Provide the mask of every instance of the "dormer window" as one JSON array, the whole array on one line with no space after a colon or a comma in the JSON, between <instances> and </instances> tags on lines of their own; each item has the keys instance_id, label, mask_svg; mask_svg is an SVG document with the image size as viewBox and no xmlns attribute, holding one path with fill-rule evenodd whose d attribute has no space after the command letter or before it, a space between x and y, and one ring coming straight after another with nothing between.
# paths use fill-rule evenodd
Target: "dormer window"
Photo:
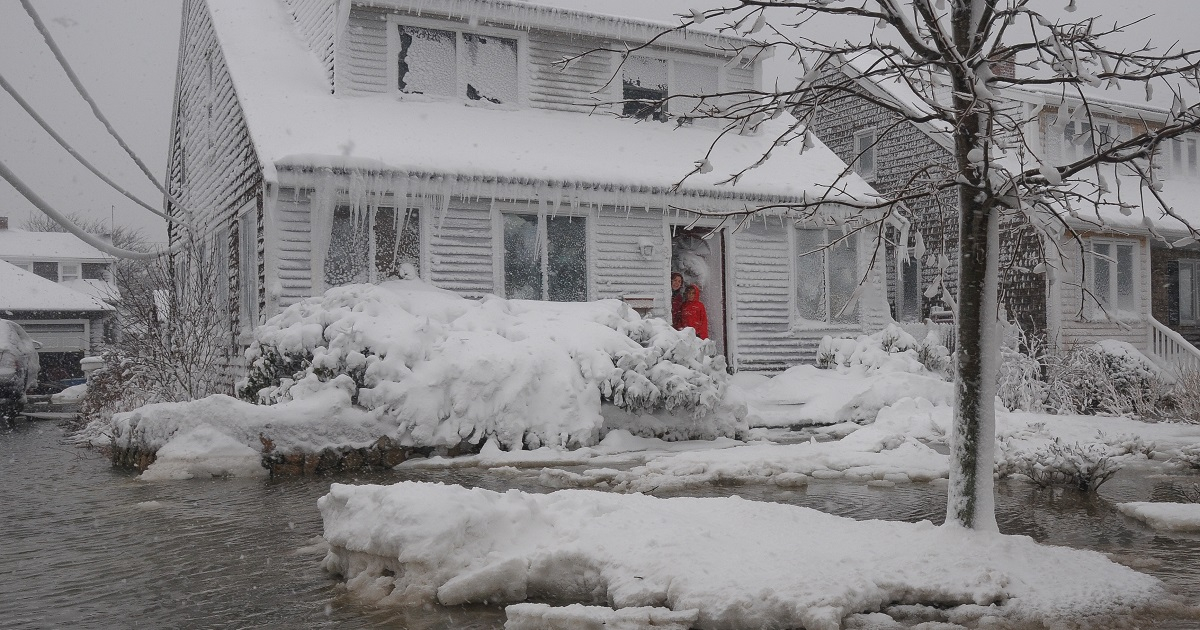
<instances>
[{"instance_id":1,"label":"dormer window","mask_svg":"<svg viewBox=\"0 0 1200 630\"><path fill-rule=\"evenodd\" d=\"M389 39L390 67L396 88L403 93L448 97L499 104L516 104L520 94L519 37L489 32L462 31L455 28L390 21Z\"/></svg>"},{"instance_id":2,"label":"dormer window","mask_svg":"<svg viewBox=\"0 0 1200 630\"><path fill-rule=\"evenodd\" d=\"M623 115L641 119L667 120L669 116L680 117L697 117L704 113L698 109L700 98L680 98L685 95L711 95L719 92L719 68L716 63L708 64L678 59L631 55L622 63L621 101ZM662 103L669 96L677 97L668 103Z\"/></svg>"}]
</instances>

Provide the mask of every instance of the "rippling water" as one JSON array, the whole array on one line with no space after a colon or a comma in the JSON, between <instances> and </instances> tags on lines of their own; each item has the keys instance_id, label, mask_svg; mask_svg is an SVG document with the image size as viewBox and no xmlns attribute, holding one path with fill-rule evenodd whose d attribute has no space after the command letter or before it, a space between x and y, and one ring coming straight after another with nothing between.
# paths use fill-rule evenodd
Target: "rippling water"
<instances>
[{"instance_id":1,"label":"rippling water","mask_svg":"<svg viewBox=\"0 0 1200 630\"><path fill-rule=\"evenodd\" d=\"M321 523L315 501L327 491L331 479L223 480L145 483L128 473L112 470L103 455L60 444L63 432L52 424L20 424L0 435L0 628L410 628L415 629L502 628L503 609L490 607L390 610L358 605L319 567ZM1025 484L1000 484L996 506L1002 530L1052 544L1095 549L1164 580L1170 588L1192 602L1200 601L1200 535L1159 535L1117 512L1113 502L1177 499L1178 489L1200 479L1124 471L1102 488L1100 497L1035 488ZM692 496L737 496L806 506L847 517L940 522L945 508L944 485L918 484L882 490L845 482L815 482L806 489L784 490L760 485L710 486L683 493ZM389 483L404 479L419 479L498 489L516 488L545 493L532 470L527 477L496 477L471 469L454 471L415 471L336 479L344 483ZM1156 624L1160 628L1197 628L1199 621Z\"/></svg>"}]
</instances>

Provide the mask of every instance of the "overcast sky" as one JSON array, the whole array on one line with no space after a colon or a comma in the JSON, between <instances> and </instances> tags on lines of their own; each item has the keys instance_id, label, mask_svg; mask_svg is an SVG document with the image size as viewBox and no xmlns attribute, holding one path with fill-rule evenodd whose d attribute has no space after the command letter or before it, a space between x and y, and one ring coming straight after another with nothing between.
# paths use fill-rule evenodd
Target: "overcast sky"
<instances>
[{"instance_id":1,"label":"overcast sky","mask_svg":"<svg viewBox=\"0 0 1200 630\"><path fill-rule=\"evenodd\" d=\"M165 170L180 25L180 0L34 0L34 5L102 110L139 156L151 166L160 178ZM18 2L0 1L0 71L51 123L102 170L142 198L157 205L162 197L109 137L65 77ZM7 94L0 93L0 159L56 208L106 219L113 207L117 223L140 227L156 241L166 237L160 220L95 179L40 130ZM1079 15L1102 15L1106 22L1127 22L1152 13L1154 17L1132 29L1125 45L1136 45L1152 39L1160 48L1179 42L1190 48L1200 47L1200 36L1195 32L1200 16L1198 0L1077 0ZM663 20L689 7L719 6L716 0L542 0L546 3L604 13ZM4 182L0 182L0 214L17 227L34 208ZM822 36L853 37L863 26L834 23L821 26ZM1045 0L1045 10L1059 12L1067 0Z\"/></svg>"}]
</instances>

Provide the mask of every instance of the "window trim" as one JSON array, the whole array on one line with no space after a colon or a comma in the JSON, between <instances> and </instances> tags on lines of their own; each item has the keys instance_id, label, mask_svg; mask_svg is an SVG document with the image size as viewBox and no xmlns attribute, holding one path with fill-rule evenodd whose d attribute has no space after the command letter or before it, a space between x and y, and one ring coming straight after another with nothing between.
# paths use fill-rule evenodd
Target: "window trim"
<instances>
[{"instance_id":1,"label":"window trim","mask_svg":"<svg viewBox=\"0 0 1200 630\"><path fill-rule=\"evenodd\" d=\"M879 139L875 127L855 131L853 135L853 170L863 179L869 182L874 181L878 173L878 145ZM872 167L869 171L863 170L860 164L862 155L870 155ZM860 150L860 139L870 137L869 148Z\"/></svg>"},{"instance_id":2,"label":"window trim","mask_svg":"<svg viewBox=\"0 0 1200 630\"><path fill-rule=\"evenodd\" d=\"M825 297L825 320L812 320L799 314L798 292L800 280L799 259L801 255L798 232L803 231L825 231L825 242L830 240L829 232L838 232L838 227L824 224L816 225L798 224L788 231L790 258L790 274L791 278L789 298L789 326L793 331L800 327L801 321L822 323L821 330L862 330L863 314L863 300L860 294L857 304L853 322L835 322L830 302L830 269L828 248L821 252L824 275ZM854 241L857 271L861 282L862 271L862 252L861 231L846 237Z\"/></svg>"},{"instance_id":3,"label":"window trim","mask_svg":"<svg viewBox=\"0 0 1200 630\"><path fill-rule=\"evenodd\" d=\"M252 202L237 215L238 229L238 304L240 317L239 328L246 333L258 324L259 308L258 291L259 277L258 273L257 204Z\"/></svg>"},{"instance_id":4,"label":"window trim","mask_svg":"<svg viewBox=\"0 0 1200 630\"><path fill-rule=\"evenodd\" d=\"M1083 252L1087 258L1086 276L1084 286L1090 295L1086 302L1094 319L1105 319L1106 315L1114 319L1130 319L1138 316L1144 308L1139 290L1139 276L1142 266L1140 259L1142 255L1142 243L1140 239L1127 239L1104 237L1092 237L1087 239L1087 249ZM1095 251L1096 245L1111 245L1114 251L1108 256L1113 259L1111 263L1113 270L1109 280L1114 302L1111 306L1102 304L1096 291L1095 276L1097 255ZM1115 248L1119 246L1131 246L1131 275L1132 279L1131 292L1132 303L1127 311L1119 306L1118 263Z\"/></svg>"},{"instance_id":5,"label":"window trim","mask_svg":"<svg viewBox=\"0 0 1200 630\"><path fill-rule=\"evenodd\" d=\"M495 294L509 299L505 278L505 270L504 215L510 214L525 215L536 215L538 219L538 236L543 242L547 242L545 217L576 217L586 220L585 231L586 296L584 301L595 301L597 294L595 282L596 270L594 263L595 259L596 226L599 206L588 206L581 204L578 209L561 205L555 210L547 211L547 207L533 200L527 203L498 201L493 199L491 209L493 232L493 278ZM541 251L540 258L542 281L542 301L548 301L548 246Z\"/></svg>"},{"instance_id":6,"label":"window trim","mask_svg":"<svg viewBox=\"0 0 1200 630\"><path fill-rule=\"evenodd\" d=\"M715 67L717 74L716 93L726 92L727 78L727 67L730 60L691 53L657 49L647 49L632 54L632 56L663 60L667 65L667 97L680 94L676 80L675 64L679 62L697 65L709 65ZM624 65L621 56L613 54L612 68L616 78L612 82L611 97L614 113L622 115L624 95L623 86L623 77ZM669 101L665 115L667 120L680 118L682 114L671 111ZM756 64L755 68L760 68L760 64Z\"/></svg>"},{"instance_id":7,"label":"window trim","mask_svg":"<svg viewBox=\"0 0 1200 630\"><path fill-rule=\"evenodd\" d=\"M1192 278L1192 283L1191 287L1192 295L1192 319L1183 319L1182 300L1182 282L1176 276L1177 290L1180 290L1179 297L1179 325L1184 326L1193 326L1200 325L1200 259L1178 259L1176 262L1181 270L1185 266L1191 268Z\"/></svg>"},{"instance_id":8,"label":"window trim","mask_svg":"<svg viewBox=\"0 0 1200 630\"><path fill-rule=\"evenodd\" d=\"M82 265L78 262L59 262L59 274L60 282L66 282L72 280L77 280L82 278Z\"/></svg>"},{"instance_id":9,"label":"window trim","mask_svg":"<svg viewBox=\"0 0 1200 630\"><path fill-rule=\"evenodd\" d=\"M456 85L452 99L481 106L502 108L523 107L528 104L529 88L529 46L528 33L523 31L398 14L388 14L386 22L387 77L388 93L395 94L402 98L409 97L432 99L447 99L443 96L411 94L400 91L397 85L399 72L397 56L400 46L397 26L406 26L455 32L456 74ZM486 101L470 101L466 96L465 63L466 48L463 42L463 34L491 36L517 40L517 102L494 104Z\"/></svg>"}]
</instances>

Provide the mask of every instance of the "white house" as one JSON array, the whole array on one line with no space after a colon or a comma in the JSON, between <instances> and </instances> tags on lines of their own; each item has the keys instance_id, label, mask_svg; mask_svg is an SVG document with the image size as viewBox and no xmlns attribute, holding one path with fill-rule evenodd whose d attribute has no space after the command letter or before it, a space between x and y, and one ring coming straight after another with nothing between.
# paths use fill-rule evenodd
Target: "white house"
<instances>
[{"instance_id":1,"label":"white house","mask_svg":"<svg viewBox=\"0 0 1200 630\"><path fill-rule=\"evenodd\" d=\"M879 270L869 267L877 229L854 230L874 220L843 204L874 194L858 175L842 176L845 164L819 142L805 150L784 115L749 132L720 134L720 126L695 115L696 98L672 101L663 112L614 101L753 89L761 85L761 60L745 61L731 51L742 41L711 33L669 34L621 63L620 54L602 51L559 64L593 49L621 50L649 41L670 25L571 11L515 0L185 0L169 169L173 216L194 221L199 236L227 265L228 290L215 299L228 310L235 339L267 315L331 286L410 274L464 295L575 301L617 298L653 315L670 317L670 273L676 269L702 288L714 341L736 369L777 370L812 359L821 336L877 329L889 318ZM776 211L741 220L747 208L824 198L819 212ZM721 181L749 166L778 139L796 140L774 148L771 159L728 184ZM172 227L171 239L187 238L184 228Z\"/></svg>"},{"instance_id":2,"label":"white house","mask_svg":"<svg viewBox=\"0 0 1200 630\"><path fill-rule=\"evenodd\" d=\"M114 258L89 245L70 233L62 232L35 232L10 228L8 216L0 216L0 259L48 280L59 283L110 303L115 303L120 297L113 280Z\"/></svg>"}]
</instances>

